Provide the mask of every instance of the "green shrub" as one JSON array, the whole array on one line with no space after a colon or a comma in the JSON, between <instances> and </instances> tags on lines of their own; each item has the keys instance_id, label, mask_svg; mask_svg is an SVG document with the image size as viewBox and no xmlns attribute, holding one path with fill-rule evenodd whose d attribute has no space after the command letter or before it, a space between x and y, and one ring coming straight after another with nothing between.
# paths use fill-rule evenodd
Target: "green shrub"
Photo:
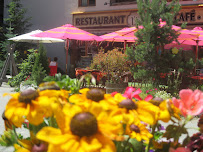
<instances>
[{"instance_id":1,"label":"green shrub","mask_svg":"<svg viewBox=\"0 0 203 152\"><path fill-rule=\"evenodd\" d=\"M30 74L31 76L31 72L34 64L35 59L37 54L34 52L37 50L32 49L28 50L29 54L28 53L27 59L23 60L23 62L17 66L20 66L18 67L20 70L19 74L15 76L8 80L10 81L8 82L9 84L10 85L14 87L19 87L21 82L25 80L26 80L26 79Z\"/></svg>"},{"instance_id":2,"label":"green shrub","mask_svg":"<svg viewBox=\"0 0 203 152\"><path fill-rule=\"evenodd\" d=\"M58 73L54 76L48 76L43 79L44 82L48 82L55 81L61 89L65 89L66 90L71 91L71 94L78 93L79 93L79 90L81 86L81 82L77 79L72 79L67 75L61 75L61 73Z\"/></svg>"},{"instance_id":3,"label":"green shrub","mask_svg":"<svg viewBox=\"0 0 203 152\"><path fill-rule=\"evenodd\" d=\"M102 72L107 74L107 77L108 81L115 83L120 83L124 81L122 76L123 76L124 73L130 71L130 68L128 63L126 59L126 55L122 53L122 52L117 49L112 49L114 50L111 50L106 53L105 54L103 50L98 51L100 52L94 56L93 61L90 66L91 69L94 69L102 71Z\"/></svg>"}]
</instances>

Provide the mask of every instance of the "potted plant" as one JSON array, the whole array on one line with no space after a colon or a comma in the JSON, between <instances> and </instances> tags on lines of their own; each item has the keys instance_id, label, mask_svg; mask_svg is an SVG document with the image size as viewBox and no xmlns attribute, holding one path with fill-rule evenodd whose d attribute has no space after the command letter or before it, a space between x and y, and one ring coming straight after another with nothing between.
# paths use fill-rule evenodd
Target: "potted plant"
<instances>
[{"instance_id":1,"label":"potted plant","mask_svg":"<svg viewBox=\"0 0 203 152\"><path fill-rule=\"evenodd\" d=\"M104 73L103 80L105 79L106 91L108 93L114 92L115 91L119 92L123 92L128 85L128 84L125 80L127 73L129 73L130 69L130 65L128 63L126 59L126 54L124 54L117 48L115 48L115 49L107 51L106 53L101 49L98 54L94 56L93 60L90 66L91 69L94 69L102 71Z\"/></svg>"}]
</instances>

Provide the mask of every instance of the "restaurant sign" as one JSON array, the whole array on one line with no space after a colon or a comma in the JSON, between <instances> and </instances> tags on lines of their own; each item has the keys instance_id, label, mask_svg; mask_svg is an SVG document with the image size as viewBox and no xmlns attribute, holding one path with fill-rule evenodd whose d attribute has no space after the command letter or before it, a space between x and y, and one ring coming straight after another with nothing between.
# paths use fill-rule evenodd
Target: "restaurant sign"
<instances>
[{"instance_id":1,"label":"restaurant sign","mask_svg":"<svg viewBox=\"0 0 203 152\"><path fill-rule=\"evenodd\" d=\"M135 19L140 17L139 16L137 13L138 12L124 11L126 12L122 12L98 13L89 13L77 14L73 14L73 22L76 27L104 27L109 26L107 27L126 26L135 26ZM190 24L203 23L203 9L201 8L198 8L194 9L182 9L175 18L179 21L177 22L180 23L187 22L188 26Z\"/></svg>"},{"instance_id":2,"label":"restaurant sign","mask_svg":"<svg viewBox=\"0 0 203 152\"><path fill-rule=\"evenodd\" d=\"M179 24L186 22L187 22L188 26L189 24L202 23L203 23L203 9L201 8L198 8L194 9L183 9L176 15L175 19L177 19ZM135 22L136 20L134 19L139 18L139 17L137 13L138 12L132 12L128 17L128 25L131 26L135 26Z\"/></svg>"},{"instance_id":3,"label":"restaurant sign","mask_svg":"<svg viewBox=\"0 0 203 152\"><path fill-rule=\"evenodd\" d=\"M202 24L203 20L203 12L202 7L200 10L200 8L198 9L193 10L195 9L182 9L178 14L176 17L176 19L177 19L179 23L187 22L188 23L198 23L196 22L200 23L201 22Z\"/></svg>"},{"instance_id":4,"label":"restaurant sign","mask_svg":"<svg viewBox=\"0 0 203 152\"><path fill-rule=\"evenodd\" d=\"M92 14L74 14L73 17L74 25L78 27L92 27L109 26L114 26L123 25L127 25L127 18L129 14L129 12L122 12L120 13L114 13Z\"/></svg>"}]
</instances>

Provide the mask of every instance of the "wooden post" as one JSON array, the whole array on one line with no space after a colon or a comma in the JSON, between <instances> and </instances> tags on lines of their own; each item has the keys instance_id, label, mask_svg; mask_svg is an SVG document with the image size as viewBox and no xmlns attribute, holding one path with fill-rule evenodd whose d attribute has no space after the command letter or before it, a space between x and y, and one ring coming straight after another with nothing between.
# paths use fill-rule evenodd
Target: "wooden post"
<instances>
[{"instance_id":1,"label":"wooden post","mask_svg":"<svg viewBox=\"0 0 203 152\"><path fill-rule=\"evenodd\" d=\"M198 56L198 46L199 40L196 40L196 46L195 59L195 75L196 73L197 64Z\"/></svg>"},{"instance_id":2,"label":"wooden post","mask_svg":"<svg viewBox=\"0 0 203 152\"><path fill-rule=\"evenodd\" d=\"M85 56L87 56L88 52L88 42L86 40L85 45Z\"/></svg>"},{"instance_id":3,"label":"wooden post","mask_svg":"<svg viewBox=\"0 0 203 152\"><path fill-rule=\"evenodd\" d=\"M8 54L5 62L0 74L0 87L2 84L2 82L8 82L8 78L7 80L6 75L7 70L9 67L10 64L10 76L17 75L18 73L14 58L13 53L15 48L15 44L12 44L12 45L8 47Z\"/></svg>"},{"instance_id":4,"label":"wooden post","mask_svg":"<svg viewBox=\"0 0 203 152\"><path fill-rule=\"evenodd\" d=\"M126 49L127 40L124 40L124 51L125 53Z\"/></svg>"}]
</instances>

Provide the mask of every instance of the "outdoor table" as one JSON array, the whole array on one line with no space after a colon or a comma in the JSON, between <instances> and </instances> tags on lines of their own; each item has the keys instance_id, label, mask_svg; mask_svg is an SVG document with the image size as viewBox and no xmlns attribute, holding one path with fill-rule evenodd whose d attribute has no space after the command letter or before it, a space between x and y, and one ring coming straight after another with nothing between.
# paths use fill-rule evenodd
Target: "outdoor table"
<instances>
[{"instance_id":1,"label":"outdoor table","mask_svg":"<svg viewBox=\"0 0 203 152\"><path fill-rule=\"evenodd\" d=\"M81 76L86 74L89 73L90 73L96 78L97 82L99 82L105 74L105 73L102 72L98 70L85 69L81 68L76 68L75 71L76 78L80 78Z\"/></svg>"},{"instance_id":2,"label":"outdoor table","mask_svg":"<svg viewBox=\"0 0 203 152\"><path fill-rule=\"evenodd\" d=\"M191 76L192 79L198 80L198 81L200 85L203 84L203 76L201 75L199 76Z\"/></svg>"}]
</instances>

